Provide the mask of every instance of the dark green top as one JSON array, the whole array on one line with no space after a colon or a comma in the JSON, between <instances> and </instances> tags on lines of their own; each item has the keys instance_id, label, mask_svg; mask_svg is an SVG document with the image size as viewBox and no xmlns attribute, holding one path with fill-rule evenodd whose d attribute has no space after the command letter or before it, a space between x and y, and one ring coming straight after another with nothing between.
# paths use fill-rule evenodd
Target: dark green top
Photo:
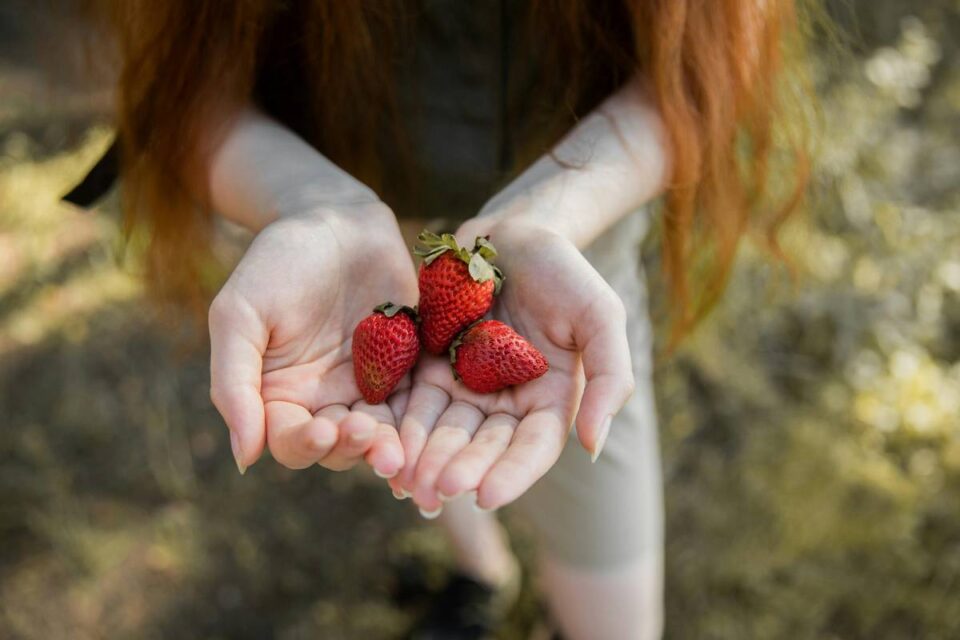
<instances>
[{"instance_id":1,"label":"dark green top","mask_svg":"<svg viewBox=\"0 0 960 640\"><path fill-rule=\"evenodd\" d=\"M414 55L401 72L399 83L401 116L410 136L414 185L413 193L386 188L396 193L401 201L394 204L399 213L460 219L472 216L506 179L512 164L511 134L507 107L512 57L516 55L519 43L511 40L520 32L519 2L501 1L424 0L416 17Z\"/></svg>"},{"instance_id":2,"label":"dark green top","mask_svg":"<svg viewBox=\"0 0 960 640\"><path fill-rule=\"evenodd\" d=\"M509 177L516 164L513 150L526 141L520 133L538 128L522 126L517 115L535 111L531 102L539 63L531 35L531 0L409 0L383 4L397 14L389 37L393 41L391 91L395 99L401 134L399 140L385 131L356 131L356 135L376 136L381 173L380 194L399 216L440 217L459 220L473 215ZM304 63L304 44L290 38L304 18L302 3L293 3L290 9L277 17L266 32L254 96L261 108L308 140L323 140L303 93L311 81L310 70ZM363 68L343 72L363 73ZM346 122L347 127L356 127L358 123Z\"/></svg>"},{"instance_id":3,"label":"dark green top","mask_svg":"<svg viewBox=\"0 0 960 640\"><path fill-rule=\"evenodd\" d=\"M530 0L419 0L409 4L412 40L404 43L404 54L396 72L399 114L408 139L409 153L404 158L411 171L386 172L381 195L398 215L457 220L472 216L520 168L515 150L535 146L531 142L544 131L543 113L558 113L559 99L533 90L539 78L537 45L529 39ZM310 81L303 63L302 42L296 43L288 36L296 26L297 15L292 11L268 30L269 45L282 47L259 72L254 96L263 110L307 138L311 120L302 94L304 83ZM117 151L115 145L77 188L64 199L87 207L109 189L117 174ZM381 155L389 161L395 150L387 146Z\"/></svg>"}]
</instances>

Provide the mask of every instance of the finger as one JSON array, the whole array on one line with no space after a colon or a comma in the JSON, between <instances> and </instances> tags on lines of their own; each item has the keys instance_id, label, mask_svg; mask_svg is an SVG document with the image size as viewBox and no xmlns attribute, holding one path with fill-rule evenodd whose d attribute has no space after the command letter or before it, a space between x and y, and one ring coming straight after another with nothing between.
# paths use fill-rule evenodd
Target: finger
<instances>
[{"instance_id":1,"label":"finger","mask_svg":"<svg viewBox=\"0 0 960 640\"><path fill-rule=\"evenodd\" d=\"M413 483L413 499L426 512L435 512L442 504L437 493L436 480L442 470L453 457L468 445L485 418L484 414L474 406L460 401L453 401L438 419L418 460Z\"/></svg>"},{"instance_id":2,"label":"finger","mask_svg":"<svg viewBox=\"0 0 960 640\"><path fill-rule=\"evenodd\" d=\"M381 478L388 480L395 477L403 467L405 458L398 430L392 425L384 423L379 423L372 444L365 457L366 462L370 465L376 475Z\"/></svg>"},{"instance_id":3,"label":"finger","mask_svg":"<svg viewBox=\"0 0 960 640\"><path fill-rule=\"evenodd\" d=\"M337 443L327 455L318 462L321 466L336 471L341 471L351 468L360 462L371 446L378 427L378 420L369 413L361 411L352 411L342 405L333 405L320 411L317 415L327 416L332 420L336 420L339 433Z\"/></svg>"},{"instance_id":4,"label":"finger","mask_svg":"<svg viewBox=\"0 0 960 640\"><path fill-rule=\"evenodd\" d=\"M266 440L265 410L260 393L262 366L262 355L268 337L251 309L227 309L219 297L210 307L209 322L211 345L211 400L223 417L230 432L232 450L241 474L261 456Z\"/></svg>"},{"instance_id":5,"label":"finger","mask_svg":"<svg viewBox=\"0 0 960 640\"><path fill-rule=\"evenodd\" d=\"M370 405L363 401L353 404L352 410L370 415L378 421L372 442L364 457L366 461L378 476L385 479L391 478L397 475L402 467L404 460L403 450L400 442L398 429L395 425L395 415L391 406L384 404Z\"/></svg>"},{"instance_id":6,"label":"finger","mask_svg":"<svg viewBox=\"0 0 960 640\"><path fill-rule=\"evenodd\" d=\"M480 427L469 444L454 457L441 472L436 482L437 491L445 497L453 497L476 489L486 474L506 450L512 438L519 421L511 415L499 413L488 417Z\"/></svg>"},{"instance_id":7,"label":"finger","mask_svg":"<svg viewBox=\"0 0 960 640\"><path fill-rule=\"evenodd\" d=\"M406 411L401 422L400 431L400 439L404 452L404 466L398 475L391 479L390 484L395 492L412 493L414 475L419 458L430 434L440 416L450 403L450 398L444 390L433 385L420 383L414 385L410 393Z\"/></svg>"},{"instance_id":8,"label":"finger","mask_svg":"<svg viewBox=\"0 0 960 640\"><path fill-rule=\"evenodd\" d=\"M308 410L297 404L281 401L273 401L266 404L266 432L271 454L281 464L292 469L301 469L309 467L325 457L337 442L338 432L336 424L325 416L312 416Z\"/></svg>"},{"instance_id":9,"label":"finger","mask_svg":"<svg viewBox=\"0 0 960 640\"><path fill-rule=\"evenodd\" d=\"M390 395L387 400L387 404L390 408L394 418L393 424L399 426L400 417L405 415L410 395L409 389L403 389Z\"/></svg>"},{"instance_id":10,"label":"finger","mask_svg":"<svg viewBox=\"0 0 960 640\"><path fill-rule=\"evenodd\" d=\"M574 338L580 349L586 383L576 420L578 438L583 447L596 459L605 443L613 416L623 407L633 392L635 385L626 328L625 312L621 301L614 297L605 309L601 307L597 322L585 322L575 332Z\"/></svg>"},{"instance_id":11,"label":"finger","mask_svg":"<svg viewBox=\"0 0 960 640\"><path fill-rule=\"evenodd\" d=\"M394 413L389 405L384 403L372 405L362 400L353 404L350 408L352 412L361 412L374 418L378 421L392 426L395 422Z\"/></svg>"},{"instance_id":12,"label":"finger","mask_svg":"<svg viewBox=\"0 0 960 640\"><path fill-rule=\"evenodd\" d=\"M533 485L559 458L569 432L569 426L558 411L545 409L529 414L521 420L506 451L493 466L478 487L477 505L484 510L495 509L513 501Z\"/></svg>"}]
</instances>

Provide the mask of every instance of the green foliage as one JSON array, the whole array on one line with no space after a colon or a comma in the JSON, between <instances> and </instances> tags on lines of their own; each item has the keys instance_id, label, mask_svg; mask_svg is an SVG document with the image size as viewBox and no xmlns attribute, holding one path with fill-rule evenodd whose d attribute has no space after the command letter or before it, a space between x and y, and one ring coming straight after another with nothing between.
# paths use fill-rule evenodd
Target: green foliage
<instances>
[{"instance_id":1,"label":"green foliage","mask_svg":"<svg viewBox=\"0 0 960 640\"><path fill-rule=\"evenodd\" d=\"M951 638L960 633L960 498L960 261L960 147L960 79L956 38L957 7L929 5L910 15L896 2L877 2L854 7L863 15L860 46L847 65L837 68L834 56L822 55L816 65L825 121L811 212L786 238L802 274L790 291L763 255L747 247L722 305L687 349L657 372L666 453L668 524L668 636L679 638Z\"/></svg>"}]
</instances>

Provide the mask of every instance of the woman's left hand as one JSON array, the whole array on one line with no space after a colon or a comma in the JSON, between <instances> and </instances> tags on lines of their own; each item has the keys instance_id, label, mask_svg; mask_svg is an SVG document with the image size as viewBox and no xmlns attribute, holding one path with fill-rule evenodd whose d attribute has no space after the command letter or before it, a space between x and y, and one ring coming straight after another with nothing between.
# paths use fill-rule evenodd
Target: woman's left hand
<instances>
[{"instance_id":1,"label":"woman's left hand","mask_svg":"<svg viewBox=\"0 0 960 640\"><path fill-rule=\"evenodd\" d=\"M394 490L410 492L423 512L436 512L442 505L442 499L477 490L477 505L492 510L517 499L558 460L575 418L580 444L593 455L599 454L613 418L633 392L634 384L623 302L572 243L554 232L529 223L501 222L490 225L481 217L465 224L456 235L469 246L476 235L489 235L499 254L497 262L506 277L501 295L496 299L492 315L511 326L541 351L549 363L549 372L534 381L493 394L475 394L453 378L448 358L424 355L417 366L400 431L407 465L390 483Z\"/></svg>"}]
</instances>

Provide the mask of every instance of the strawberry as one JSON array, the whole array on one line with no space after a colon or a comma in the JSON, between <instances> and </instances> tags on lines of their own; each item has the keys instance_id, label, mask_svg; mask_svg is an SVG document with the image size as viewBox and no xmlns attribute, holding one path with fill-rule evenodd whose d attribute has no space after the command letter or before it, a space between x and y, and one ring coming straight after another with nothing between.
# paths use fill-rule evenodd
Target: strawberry
<instances>
[{"instance_id":1,"label":"strawberry","mask_svg":"<svg viewBox=\"0 0 960 640\"><path fill-rule=\"evenodd\" d=\"M416 323L416 310L387 302L375 308L373 313L361 321L356 327L353 335L352 350L355 378L362 395L369 404L376 404L383 401L415 363L419 352L419 342Z\"/></svg>"},{"instance_id":2,"label":"strawberry","mask_svg":"<svg viewBox=\"0 0 960 640\"><path fill-rule=\"evenodd\" d=\"M475 324L454 341L450 349L451 359L455 373L469 389L481 393L492 393L513 385L518 385L540 377L549 369L545 358L532 344L506 324L495 320L487 320Z\"/></svg>"},{"instance_id":3,"label":"strawberry","mask_svg":"<svg viewBox=\"0 0 960 640\"><path fill-rule=\"evenodd\" d=\"M494 295L499 292L503 278L502 272L489 262L496 256L496 250L486 238L477 238L472 252L460 247L453 235L447 234L441 236L425 231L418 237L423 247L415 250L423 259L419 271L421 338L424 349L437 356L448 350L456 335L485 314L492 305Z\"/></svg>"}]
</instances>

